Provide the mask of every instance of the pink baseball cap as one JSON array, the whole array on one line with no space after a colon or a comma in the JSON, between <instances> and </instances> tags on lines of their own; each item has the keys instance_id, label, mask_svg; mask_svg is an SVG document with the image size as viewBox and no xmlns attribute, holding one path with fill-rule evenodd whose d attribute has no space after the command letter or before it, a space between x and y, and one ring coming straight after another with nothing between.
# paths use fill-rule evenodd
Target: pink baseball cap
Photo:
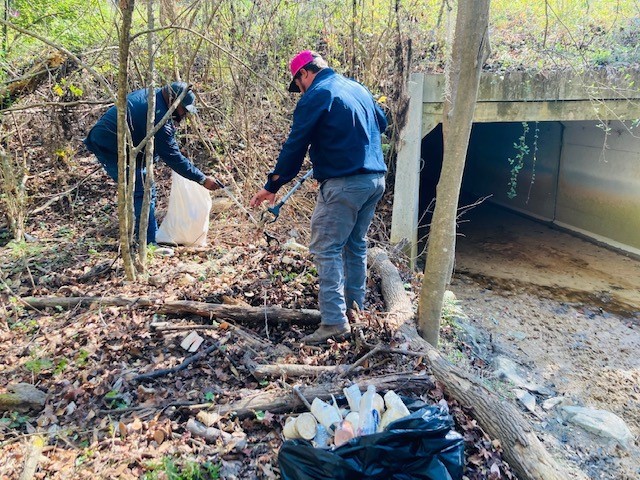
<instances>
[{"instance_id":1,"label":"pink baseball cap","mask_svg":"<svg viewBox=\"0 0 640 480\"><path fill-rule=\"evenodd\" d=\"M295 82L295 77L301 68L313 61L316 55L311 50L305 50L300 52L295 56L291 60L289 65L292 78L291 82L288 89L289 92L300 92L299 88Z\"/></svg>"}]
</instances>

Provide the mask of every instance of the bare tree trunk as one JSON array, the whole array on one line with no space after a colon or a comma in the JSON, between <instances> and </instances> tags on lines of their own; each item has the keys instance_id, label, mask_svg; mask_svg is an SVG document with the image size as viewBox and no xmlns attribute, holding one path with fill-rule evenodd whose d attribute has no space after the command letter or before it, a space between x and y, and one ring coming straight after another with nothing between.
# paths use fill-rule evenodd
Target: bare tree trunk
<instances>
[{"instance_id":1,"label":"bare tree trunk","mask_svg":"<svg viewBox=\"0 0 640 480\"><path fill-rule=\"evenodd\" d=\"M4 204L4 212L11 232L15 240L21 240L24 235L24 228L26 217L26 211L27 193L26 189L27 175L27 167L25 159L21 161L11 156L0 147L0 190L1 196L0 205Z\"/></svg>"},{"instance_id":2,"label":"bare tree trunk","mask_svg":"<svg viewBox=\"0 0 640 480\"><path fill-rule=\"evenodd\" d=\"M154 136L149 138L145 147L145 160L146 172L144 184L144 197L141 211L139 233L138 261L143 273L145 269L147 253L147 229L148 229L152 187L154 182L153 158L154 152ZM156 101L155 86L155 68L154 35L153 30L155 27L154 4L153 0L148 0L148 28L147 39L148 61L147 79L148 95L147 124L146 128L147 136L153 130L155 118Z\"/></svg>"},{"instance_id":3,"label":"bare tree trunk","mask_svg":"<svg viewBox=\"0 0 640 480\"><path fill-rule=\"evenodd\" d=\"M427 258L424 277L419 302L419 328L422 336L434 346L438 344L440 321L444 292L452 274L455 251L456 221L457 207L478 90L481 68L488 54L488 24L490 0L459 0L452 54L451 67L449 72L451 91L447 93L444 103L443 126L444 151L442 173L437 187L436 204L428 242Z\"/></svg>"},{"instance_id":4,"label":"bare tree trunk","mask_svg":"<svg viewBox=\"0 0 640 480\"><path fill-rule=\"evenodd\" d=\"M118 175L118 195L119 233L121 251L126 275L129 280L135 280L136 274L131 253L131 234L135 220L132 210L132 195L128 195L128 186L131 182L129 173L133 173L135 185L135 158L130 159L127 153L128 138L127 109L128 75L128 66L130 42L130 33L135 0L121 0L119 2L122 18L119 45L119 56L118 89L116 103L117 107ZM131 163L129 170L126 166Z\"/></svg>"}]
</instances>

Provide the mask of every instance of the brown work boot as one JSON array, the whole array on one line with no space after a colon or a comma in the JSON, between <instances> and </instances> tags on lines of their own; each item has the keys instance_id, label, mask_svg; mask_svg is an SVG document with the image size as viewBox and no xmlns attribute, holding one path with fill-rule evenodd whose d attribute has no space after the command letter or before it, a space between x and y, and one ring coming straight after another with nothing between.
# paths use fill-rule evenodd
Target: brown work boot
<instances>
[{"instance_id":1,"label":"brown work boot","mask_svg":"<svg viewBox=\"0 0 640 480\"><path fill-rule=\"evenodd\" d=\"M337 325L322 325L314 332L302 338L300 342L310 345L316 345L324 343L331 338L338 341L346 339L350 336L351 329L349 323Z\"/></svg>"}]
</instances>

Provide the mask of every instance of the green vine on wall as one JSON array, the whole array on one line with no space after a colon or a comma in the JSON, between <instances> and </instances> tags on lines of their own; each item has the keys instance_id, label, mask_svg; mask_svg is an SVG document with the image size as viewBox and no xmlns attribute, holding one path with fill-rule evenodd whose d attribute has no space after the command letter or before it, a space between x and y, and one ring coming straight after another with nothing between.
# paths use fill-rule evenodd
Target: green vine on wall
<instances>
[{"instance_id":1,"label":"green vine on wall","mask_svg":"<svg viewBox=\"0 0 640 480\"><path fill-rule=\"evenodd\" d=\"M531 194L532 187L535 181L536 175L537 152L538 150L539 126L539 124L536 120L535 125L533 146L532 167L531 178L528 191L527 198L525 203L528 204Z\"/></svg>"},{"instance_id":2,"label":"green vine on wall","mask_svg":"<svg viewBox=\"0 0 640 480\"><path fill-rule=\"evenodd\" d=\"M528 122L522 122L523 132L516 143L514 143L514 147L516 154L513 158L509 156L508 161L511 166L510 176L507 195L510 200L517 196L517 183L519 174L524 166L524 159L530 152L530 148L527 144L527 135L530 129ZM533 145L532 172L530 186L527 198L527 204L531 193L531 188L535 180L535 171L537 158L539 129L538 122L536 122L535 127Z\"/></svg>"}]
</instances>

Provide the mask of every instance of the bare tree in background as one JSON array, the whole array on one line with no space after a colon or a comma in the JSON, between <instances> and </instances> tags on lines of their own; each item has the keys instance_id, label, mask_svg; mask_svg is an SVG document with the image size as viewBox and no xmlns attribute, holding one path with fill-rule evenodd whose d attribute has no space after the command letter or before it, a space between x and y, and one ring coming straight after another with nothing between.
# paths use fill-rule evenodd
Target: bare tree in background
<instances>
[{"instance_id":1,"label":"bare tree in background","mask_svg":"<svg viewBox=\"0 0 640 480\"><path fill-rule=\"evenodd\" d=\"M133 189L135 185L135 164L128 167L130 162L135 162L135 157L131 160L129 153L127 114L128 70L130 43L130 36L135 0L120 0L119 4L122 17L120 27L119 50L118 87L116 103L117 108L118 194L119 233L120 245L126 275L129 280L135 280L136 273L131 250L131 242L135 221L133 203Z\"/></svg>"},{"instance_id":2,"label":"bare tree in background","mask_svg":"<svg viewBox=\"0 0 640 480\"><path fill-rule=\"evenodd\" d=\"M434 346L438 344L441 313L445 289L451 278L454 262L456 238L456 220L457 208L476 102L481 69L489 53L488 25L490 0L459 0L450 64L446 71L448 89L445 93L443 119L443 133L444 147L442 171L437 187L436 204L428 241L427 258L419 301L419 326L422 337Z\"/></svg>"},{"instance_id":3,"label":"bare tree in background","mask_svg":"<svg viewBox=\"0 0 640 480\"><path fill-rule=\"evenodd\" d=\"M151 191L154 180L154 167L153 162L154 136L150 136L145 147L145 161L146 173L144 183L144 196L140 215L138 260L141 270L144 271L146 263L147 251L147 232L151 199ZM147 16L148 24L147 44L148 56L147 82L148 94L147 123L146 127L147 137L154 127L156 105L155 101L156 97L155 90L155 70L154 33L155 23L154 4L153 0L148 0Z\"/></svg>"}]
</instances>

